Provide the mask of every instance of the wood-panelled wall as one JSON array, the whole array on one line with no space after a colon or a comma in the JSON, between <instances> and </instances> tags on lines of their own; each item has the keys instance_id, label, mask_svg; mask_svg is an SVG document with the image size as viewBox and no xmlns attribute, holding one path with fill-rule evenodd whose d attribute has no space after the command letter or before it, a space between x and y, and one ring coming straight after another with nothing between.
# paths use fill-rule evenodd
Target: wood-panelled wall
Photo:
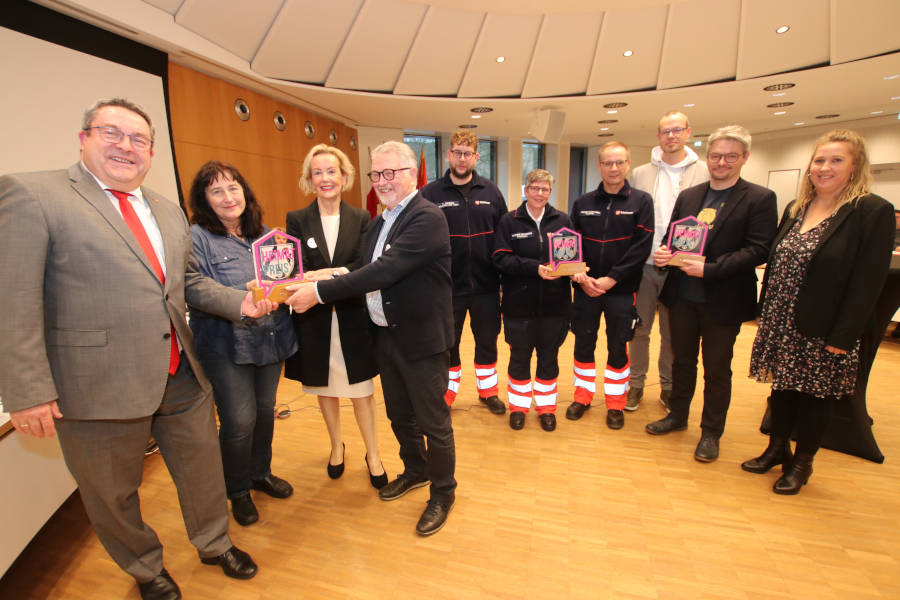
<instances>
[{"instance_id":1,"label":"wood-panelled wall","mask_svg":"<svg viewBox=\"0 0 900 600\"><path fill-rule=\"evenodd\" d=\"M264 210L264 222L270 226L284 226L286 212L307 206L314 197L303 194L298 187L303 160L310 148L319 143L331 144L328 135L333 128L337 135L336 146L346 153L359 174L359 154L349 146L351 136L358 140L357 130L343 124L180 65L169 62L169 97L174 149L181 187L186 204L195 172L208 160L220 160L234 165L244 176ZM355 206L362 206L358 175L352 188L344 192L343 200ZM233 110L237 98L245 100L250 110L250 119L241 121ZM273 114L278 110L285 116L286 126L282 132L275 127ZM315 136L310 140L303 130L307 120L315 126Z\"/></svg>"}]
</instances>

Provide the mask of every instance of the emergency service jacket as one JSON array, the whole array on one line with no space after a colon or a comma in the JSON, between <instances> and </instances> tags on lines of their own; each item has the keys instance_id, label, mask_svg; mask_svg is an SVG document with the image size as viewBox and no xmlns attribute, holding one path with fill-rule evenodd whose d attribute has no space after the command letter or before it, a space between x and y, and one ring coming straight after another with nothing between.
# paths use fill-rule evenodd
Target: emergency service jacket
<instances>
[{"instance_id":1,"label":"emergency service jacket","mask_svg":"<svg viewBox=\"0 0 900 600\"><path fill-rule=\"evenodd\" d=\"M578 197L573 204L570 214L574 229L582 234L582 243L584 259L589 268L588 275L595 278L609 276L618 282L607 293L616 294L637 292L640 284L643 266L652 249L654 222L653 202L649 193L633 188L626 182L616 195L605 192L602 181L598 189Z\"/></svg>"},{"instance_id":2,"label":"emergency service jacket","mask_svg":"<svg viewBox=\"0 0 900 600\"><path fill-rule=\"evenodd\" d=\"M500 274L503 293L501 310L505 317L516 318L530 318L556 316L569 317L571 309L571 289L569 277L564 277L554 280L545 280L538 275L538 265L549 263L548 233L553 233L563 228L573 228L568 215L549 205L545 207L539 227L527 212L526 201L517 209L506 214L498 224L493 261Z\"/></svg>"},{"instance_id":3,"label":"emergency service jacket","mask_svg":"<svg viewBox=\"0 0 900 600\"><path fill-rule=\"evenodd\" d=\"M508 210L502 194L494 183L474 172L468 199L464 199L451 181L448 169L444 176L423 187L419 192L426 198L441 208L449 226L452 257L451 270L454 296L497 292L499 285L499 277L491 261L496 228L501 218Z\"/></svg>"}]
</instances>

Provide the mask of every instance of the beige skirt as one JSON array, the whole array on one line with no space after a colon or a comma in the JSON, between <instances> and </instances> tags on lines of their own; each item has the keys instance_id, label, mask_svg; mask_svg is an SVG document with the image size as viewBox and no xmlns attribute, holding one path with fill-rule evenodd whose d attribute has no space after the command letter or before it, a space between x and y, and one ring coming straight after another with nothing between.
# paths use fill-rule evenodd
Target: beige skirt
<instances>
[{"instance_id":1,"label":"beige skirt","mask_svg":"<svg viewBox=\"0 0 900 600\"><path fill-rule=\"evenodd\" d=\"M303 385L304 393L341 398L361 398L373 395L374 389L372 378L353 384L349 383L347 369L344 360L339 333L339 327L336 313L333 309L332 315L328 386L311 386Z\"/></svg>"}]
</instances>

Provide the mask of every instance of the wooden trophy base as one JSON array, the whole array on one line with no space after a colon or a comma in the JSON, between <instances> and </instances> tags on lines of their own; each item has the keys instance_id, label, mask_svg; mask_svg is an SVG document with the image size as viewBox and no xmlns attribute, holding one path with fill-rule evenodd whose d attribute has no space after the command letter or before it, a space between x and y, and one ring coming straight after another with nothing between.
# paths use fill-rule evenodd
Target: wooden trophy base
<instances>
[{"instance_id":1,"label":"wooden trophy base","mask_svg":"<svg viewBox=\"0 0 900 600\"><path fill-rule=\"evenodd\" d=\"M267 295L263 286L255 285L251 285L250 289L255 303L267 298L272 301L280 304L284 302L293 295L294 291L285 289L289 286L300 282L290 282L292 283L275 284L270 290Z\"/></svg>"},{"instance_id":2,"label":"wooden trophy base","mask_svg":"<svg viewBox=\"0 0 900 600\"><path fill-rule=\"evenodd\" d=\"M705 262L705 256L696 254L680 252L676 252L671 258L668 263L668 266L679 267L683 266L688 263Z\"/></svg>"},{"instance_id":3,"label":"wooden trophy base","mask_svg":"<svg viewBox=\"0 0 900 600\"><path fill-rule=\"evenodd\" d=\"M570 263L563 263L558 265L557 268L551 271L550 275L555 276L568 276L586 272L587 268L585 262L572 262Z\"/></svg>"}]
</instances>

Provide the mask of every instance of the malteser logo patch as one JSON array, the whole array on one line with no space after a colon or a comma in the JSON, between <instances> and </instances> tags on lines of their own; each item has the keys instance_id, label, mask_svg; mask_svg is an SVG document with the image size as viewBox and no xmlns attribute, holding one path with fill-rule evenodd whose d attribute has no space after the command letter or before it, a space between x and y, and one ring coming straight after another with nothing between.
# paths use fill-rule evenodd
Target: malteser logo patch
<instances>
[{"instance_id":1,"label":"malteser logo patch","mask_svg":"<svg viewBox=\"0 0 900 600\"><path fill-rule=\"evenodd\" d=\"M474 203L476 205L486 205L490 206L492 202L488 201L480 200L475 200Z\"/></svg>"},{"instance_id":2,"label":"malteser logo patch","mask_svg":"<svg viewBox=\"0 0 900 600\"><path fill-rule=\"evenodd\" d=\"M617 215L633 215L634 213L634 211L617 210L615 213Z\"/></svg>"}]
</instances>

